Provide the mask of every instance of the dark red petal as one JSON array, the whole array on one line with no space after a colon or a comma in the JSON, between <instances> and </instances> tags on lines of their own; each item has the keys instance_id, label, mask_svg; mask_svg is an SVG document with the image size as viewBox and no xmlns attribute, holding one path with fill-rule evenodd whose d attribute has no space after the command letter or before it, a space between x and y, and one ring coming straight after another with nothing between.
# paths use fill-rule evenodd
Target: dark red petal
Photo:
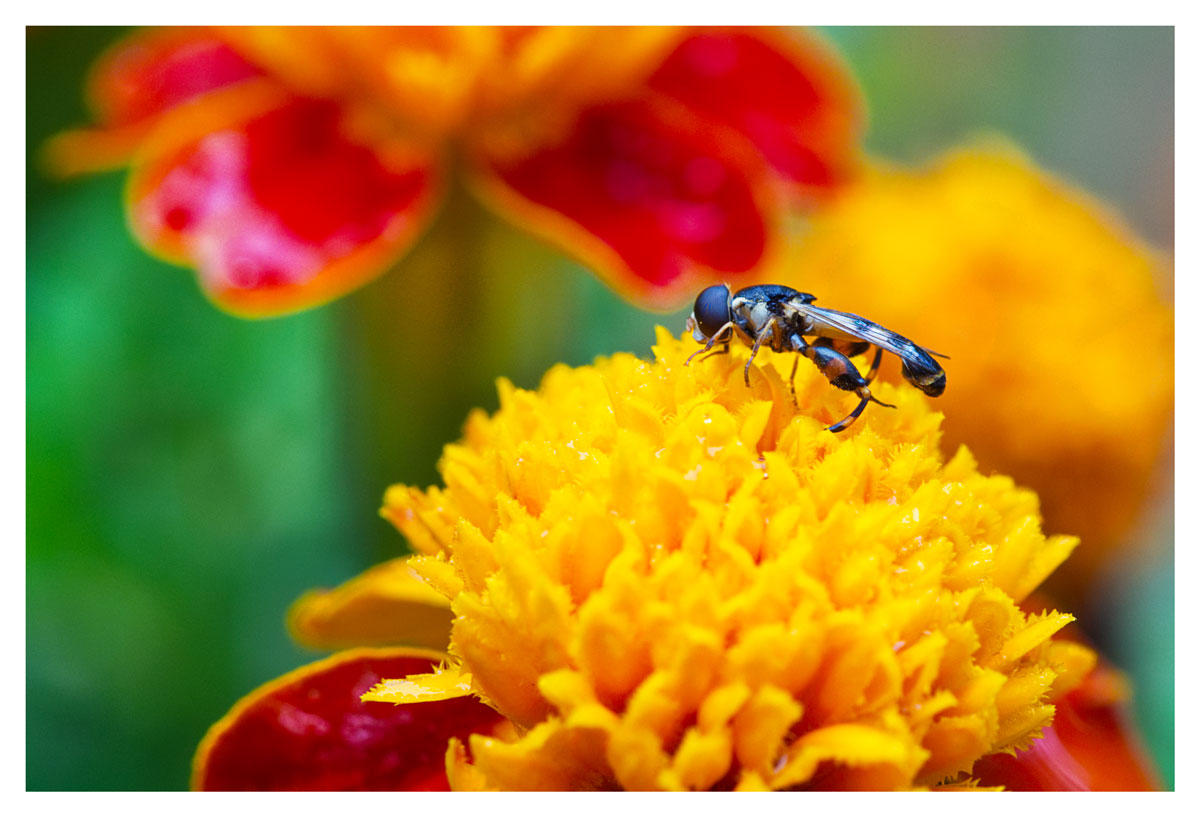
<instances>
[{"instance_id":1,"label":"dark red petal","mask_svg":"<svg viewBox=\"0 0 1200 817\"><path fill-rule=\"evenodd\" d=\"M147 119L199 95L258 75L260 71L203 28L182 27L139 31L120 42L97 62L88 82L91 100L102 123L108 126L124 126Z\"/></svg>"},{"instance_id":2,"label":"dark red petal","mask_svg":"<svg viewBox=\"0 0 1200 817\"><path fill-rule=\"evenodd\" d=\"M196 753L192 785L199 790L339 790L446 790L445 753L451 736L465 740L470 733L489 733L503 718L473 697L400 706L360 702L359 697L382 679L429 672L441 657L432 652L408 649L364 649L341 653L299 669L252 692L211 728Z\"/></svg>"},{"instance_id":3,"label":"dark red petal","mask_svg":"<svg viewBox=\"0 0 1200 817\"><path fill-rule=\"evenodd\" d=\"M198 270L201 285L218 304L238 314L269 315L305 308L343 294L381 273L408 247L428 220L440 189L439 160L430 151L394 138L378 138L378 148L348 135L342 110L333 102L292 98L268 107L235 124L220 126L219 97L205 103L204 117L188 116L198 133L168 135L169 121L149 136L147 156L136 165L129 186L134 230L148 247ZM257 89L241 85L231 97L251 95Z\"/></svg>"},{"instance_id":4,"label":"dark red petal","mask_svg":"<svg viewBox=\"0 0 1200 817\"><path fill-rule=\"evenodd\" d=\"M854 81L833 53L812 39L796 33L792 39L777 31L758 29L736 29L696 33L683 41L649 80L652 88L676 99L707 120L730 126L749 138L779 173L808 190L827 188L841 180L851 168L859 149L860 103Z\"/></svg>"},{"instance_id":5,"label":"dark red petal","mask_svg":"<svg viewBox=\"0 0 1200 817\"><path fill-rule=\"evenodd\" d=\"M1043 737L1016 755L991 755L976 763L973 774L984 786L1001 786L1014 791L1155 791L1161 788L1141 741L1121 703L1123 683L1113 669L1101 665L1092 671L1079 686L1057 701L1053 724L1043 730Z\"/></svg>"},{"instance_id":6,"label":"dark red petal","mask_svg":"<svg viewBox=\"0 0 1200 817\"><path fill-rule=\"evenodd\" d=\"M481 193L501 214L555 242L605 275L617 288L658 306L666 306L683 296L691 296L701 276L711 272L730 277L747 272L762 260L767 246L767 215L772 209L766 169L737 136L719 126L713 127L668 101L638 100L585 109L563 140L521 157L477 156L481 171Z\"/></svg>"}]
</instances>

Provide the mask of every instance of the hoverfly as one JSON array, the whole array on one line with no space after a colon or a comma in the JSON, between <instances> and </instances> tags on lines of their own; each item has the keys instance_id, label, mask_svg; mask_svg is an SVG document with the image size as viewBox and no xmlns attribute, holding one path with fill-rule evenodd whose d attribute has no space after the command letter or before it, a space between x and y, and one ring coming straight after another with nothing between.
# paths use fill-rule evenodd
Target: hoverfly
<instances>
[{"instance_id":1,"label":"hoverfly","mask_svg":"<svg viewBox=\"0 0 1200 817\"><path fill-rule=\"evenodd\" d=\"M894 408L872 396L869 385L878 371L884 349L900 357L904 379L925 393L936 398L944 392L947 375L931 355L946 357L858 315L814 306L815 296L780 285L755 285L732 293L726 284L710 286L699 293L687 325L696 341L706 345L687 358L686 366L699 354L710 351L717 343L724 346L713 354L727 353L735 336L753 348L743 372L748 387L750 366L762 344L777 352L795 352L811 360L835 387L856 393L862 400L848 416L827 428L837 434L852 424L870 402ZM874 345L875 355L869 372L863 377L849 358L866 352ZM794 379L800 357L795 358L789 382L795 404ZM810 343L804 336L814 337Z\"/></svg>"}]
</instances>

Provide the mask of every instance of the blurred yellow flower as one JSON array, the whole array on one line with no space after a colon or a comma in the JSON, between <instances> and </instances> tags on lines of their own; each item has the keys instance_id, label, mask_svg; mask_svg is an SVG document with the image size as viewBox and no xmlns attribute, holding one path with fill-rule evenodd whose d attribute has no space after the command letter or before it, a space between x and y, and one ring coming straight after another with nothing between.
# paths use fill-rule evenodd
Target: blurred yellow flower
<instances>
[{"instance_id":1,"label":"blurred yellow flower","mask_svg":"<svg viewBox=\"0 0 1200 817\"><path fill-rule=\"evenodd\" d=\"M794 247L785 265L765 278L817 294L821 304L857 312L949 355L949 386L937 405L946 414L944 451L968 444L984 469L1003 471L1039 493L1048 528L1079 535L1083 543L1062 577L1079 589L1126 540L1148 493L1170 429L1173 401L1173 311L1160 288L1170 287L1170 259L1148 249L1107 209L1040 171L1011 148L987 148L952 153L927 170L878 169L844 191ZM899 382L896 364L887 364L882 375Z\"/></svg>"},{"instance_id":2,"label":"blurred yellow flower","mask_svg":"<svg viewBox=\"0 0 1200 817\"><path fill-rule=\"evenodd\" d=\"M938 452L941 418L917 390L882 383L879 396L898 409L873 408L843 435L824 431L857 401L805 364L796 375L797 410L784 380L793 360L760 351L748 389L741 380L746 348L683 366L696 344L659 330L653 363L622 353L581 368L554 367L535 393L500 382L500 411L471 415L462 442L447 446L440 468L446 488L391 487L383 511L418 551L390 575L406 586L417 576L451 602L450 662L433 673L382 681L363 699L410 704L476 694L507 718L516 730L451 739L446 761L452 787L467 789L778 789L782 788L889 789L971 784L971 767L983 756L1025 746L1052 720L1054 699L1075 685L1096 660L1087 647L1050 638L1073 617L1053 610L1027 615L1018 606L1075 547L1075 537L1042 535L1037 496L1003 476L983 476L964 447L946 463ZM357 611L378 577L335 591Z\"/></svg>"}]
</instances>

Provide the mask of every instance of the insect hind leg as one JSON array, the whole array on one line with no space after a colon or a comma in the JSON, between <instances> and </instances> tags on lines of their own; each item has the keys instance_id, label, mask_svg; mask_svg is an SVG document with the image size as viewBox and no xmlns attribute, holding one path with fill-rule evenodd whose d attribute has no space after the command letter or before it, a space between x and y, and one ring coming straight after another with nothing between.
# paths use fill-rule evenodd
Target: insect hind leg
<instances>
[{"instance_id":1,"label":"insect hind leg","mask_svg":"<svg viewBox=\"0 0 1200 817\"><path fill-rule=\"evenodd\" d=\"M875 354L870 369L864 378L867 383L872 383L879 370L882 361L883 351L882 347L875 347Z\"/></svg>"},{"instance_id":2,"label":"insect hind leg","mask_svg":"<svg viewBox=\"0 0 1200 817\"><path fill-rule=\"evenodd\" d=\"M849 358L831 345L814 343L801 349L801 353L813 362L832 385L843 390L855 392L861 399L857 407L846 417L826 429L835 433L845 430L861 414L869 402L874 402L893 409L896 406L882 402L871 393L868 380L861 375ZM876 364L881 356L881 349L876 354ZM872 367L872 377L878 365Z\"/></svg>"},{"instance_id":3,"label":"insect hind leg","mask_svg":"<svg viewBox=\"0 0 1200 817\"><path fill-rule=\"evenodd\" d=\"M861 400L857 406L851 413L841 420L829 426L826 430L835 433L839 433L852 424L863 411L872 398L868 397Z\"/></svg>"},{"instance_id":4,"label":"insect hind leg","mask_svg":"<svg viewBox=\"0 0 1200 817\"><path fill-rule=\"evenodd\" d=\"M811 344L815 346L830 348L849 358L867 353L873 346L869 341L849 341L842 339L837 340L827 337L817 337ZM875 379L881 364L883 353L882 347L874 346L875 354L871 366L864 379L868 384Z\"/></svg>"}]
</instances>

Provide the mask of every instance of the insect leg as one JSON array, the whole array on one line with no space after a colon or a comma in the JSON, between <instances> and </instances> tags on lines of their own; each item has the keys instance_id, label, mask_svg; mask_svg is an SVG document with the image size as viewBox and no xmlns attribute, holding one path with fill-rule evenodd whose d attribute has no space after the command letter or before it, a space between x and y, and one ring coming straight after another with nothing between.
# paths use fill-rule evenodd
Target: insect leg
<instances>
[{"instance_id":1,"label":"insect leg","mask_svg":"<svg viewBox=\"0 0 1200 817\"><path fill-rule=\"evenodd\" d=\"M746 386L750 387L749 373L752 362L757 353L761 344L765 338L773 334L776 321L776 317L771 316L757 335L750 355L744 368L744 378Z\"/></svg>"},{"instance_id":2,"label":"insect leg","mask_svg":"<svg viewBox=\"0 0 1200 817\"><path fill-rule=\"evenodd\" d=\"M734 325L732 321L725 324L715 333L708 340L707 344L690 355L685 362L685 366L689 365L693 358L700 354L707 352L716 344L723 334L728 330L731 332L730 337L724 340L725 346L725 351L728 351L729 343L732 338L732 332Z\"/></svg>"},{"instance_id":3,"label":"insect leg","mask_svg":"<svg viewBox=\"0 0 1200 817\"><path fill-rule=\"evenodd\" d=\"M894 409L894 405L884 403L873 396L869 388L869 383L858 371L848 357L830 346L813 344L805 347L800 351L804 356L810 359L835 387L848 391L854 391L861 399L860 404L844 419L832 425L827 429L835 433L844 430L861 414L868 402L875 402Z\"/></svg>"},{"instance_id":4,"label":"insect leg","mask_svg":"<svg viewBox=\"0 0 1200 817\"><path fill-rule=\"evenodd\" d=\"M881 347L875 347L875 355L871 366L864 379L869 383L873 381L878 372L882 360L883 350Z\"/></svg>"},{"instance_id":5,"label":"insect leg","mask_svg":"<svg viewBox=\"0 0 1200 817\"><path fill-rule=\"evenodd\" d=\"M713 356L729 353L731 340L725 340L725 342L708 354L702 356L698 359L701 361Z\"/></svg>"},{"instance_id":6,"label":"insect leg","mask_svg":"<svg viewBox=\"0 0 1200 817\"><path fill-rule=\"evenodd\" d=\"M794 359L794 360L789 381L791 396L792 398L793 406L798 408L798 400L795 392L794 383L794 378L797 370L800 357L798 354Z\"/></svg>"},{"instance_id":7,"label":"insect leg","mask_svg":"<svg viewBox=\"0 0 1200 817\"><path fill-rule=\"evenodd\" d=\"M867 353L871 349L873 344L863 341L855 341L837 340L827 337L818 337L813 340L812 345L832 348L846 357L850 358ZM874 359L870 369L864 378L868 384L873 381L877 374L882 360L883 348L876 345Z\"/></svg>"},{"instance_id":8,"label":"insect leg","mask_svg":"<svg viewBox=\"0 0 1200 817\"><path fill-rule=\"evenodd\" d=\"M869 397L861 400L857 406L848 416L828 427L827 430L833 433L838 433L851 425L856 418L861 414L871 399Z\"/></svg>"}]
</instances>

